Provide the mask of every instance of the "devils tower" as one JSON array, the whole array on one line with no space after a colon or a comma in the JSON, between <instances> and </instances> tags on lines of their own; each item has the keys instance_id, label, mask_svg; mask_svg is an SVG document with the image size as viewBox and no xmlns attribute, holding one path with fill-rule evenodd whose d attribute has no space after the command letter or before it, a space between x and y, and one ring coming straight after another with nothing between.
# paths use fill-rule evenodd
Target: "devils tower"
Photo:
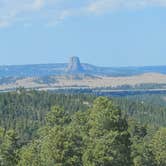
<instances>
[{"instance_id":1,"label":"devils tower","mask_svg":"<svg viewBox=\"0 0 166 166\"><path fill-rule=\"evenodd\" d=\"M71 57L68 65L66 71L69 73L76 74L85 72L84 71L84 70L82 66L78 57L74 56L75 57Z\"/></svg>"}]
</instances>

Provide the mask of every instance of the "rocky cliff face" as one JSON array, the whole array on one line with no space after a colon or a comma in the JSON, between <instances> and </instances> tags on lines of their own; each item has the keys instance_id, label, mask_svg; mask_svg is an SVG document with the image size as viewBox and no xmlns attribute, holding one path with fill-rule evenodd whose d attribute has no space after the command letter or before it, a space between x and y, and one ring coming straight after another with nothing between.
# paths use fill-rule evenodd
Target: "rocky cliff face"
<instances>
[{"instance_id":1,"label":"rocky cliff face","mask_svg":"<svg viewBox=\"0 0 166 166\"><path fill-rule=\"evenodd\" d=\"M72 57L71 56L70 61L66 70L68 73L73 73L74 74L79 73L83 73L84 71L84 70L82 66L78 57Z\"/></svg>"}]
</instances>

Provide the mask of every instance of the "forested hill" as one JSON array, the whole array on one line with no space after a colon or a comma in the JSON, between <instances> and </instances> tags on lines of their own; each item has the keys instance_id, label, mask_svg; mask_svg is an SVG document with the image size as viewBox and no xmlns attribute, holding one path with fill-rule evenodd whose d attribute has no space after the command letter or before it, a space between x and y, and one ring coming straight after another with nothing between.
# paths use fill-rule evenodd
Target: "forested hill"
<instances>
[{"instance_id":1,"label":"forested hill","mask_svg":"<svg viewBox=\"0 0 166 166\"><path fill-rule=\"evenodd\" d=\"M146 73L157 73L166 74L166 66L157 66L137 67L100 67L88 64L82 63L80 62L78 57L72 57L69 63L62 63L48 64L20 65L0 66L0 77L35 77L33 76L39 77L46 76L59 75L72 74L76 74L81 73L90 75L109 76L128 76Z\"/></svg>"},{"instance_id":2,"label":"forested hill","mask_svg":"<svg viewBox=\"0 0 166 166\"><path fill-rule=\"evenodd\" d=\"M20 89L20 91L0 94L0 165L3 166L166 166L166 126L165 122L166 116L166 104L165 100L166 96L162 95L154 96L140 96L120 98L109 98L101 97L97 98L91 95L84 95L58 94L45 92L27 91Z\"/></svg>"}]
</instances>

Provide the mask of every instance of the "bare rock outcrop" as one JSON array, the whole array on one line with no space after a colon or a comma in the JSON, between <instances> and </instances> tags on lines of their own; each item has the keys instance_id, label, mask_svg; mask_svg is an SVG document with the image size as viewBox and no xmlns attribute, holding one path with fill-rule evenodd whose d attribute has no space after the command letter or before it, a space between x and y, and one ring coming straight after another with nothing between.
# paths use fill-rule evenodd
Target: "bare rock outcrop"
<instances>
[{"instance_id":1,"label":"bare rock outcrop","mask_svg":"<svg viewBox=\"0 0 166 166\"><path fill-rule=\"evenodd\" d=\"M75 57L71 57L70 60L69 65L68 63L67 70L66 68L67 73L76 74L85 72L84 71L84 70L80 62L79 58L74 56Z\"/></svg>"}]
</instances>

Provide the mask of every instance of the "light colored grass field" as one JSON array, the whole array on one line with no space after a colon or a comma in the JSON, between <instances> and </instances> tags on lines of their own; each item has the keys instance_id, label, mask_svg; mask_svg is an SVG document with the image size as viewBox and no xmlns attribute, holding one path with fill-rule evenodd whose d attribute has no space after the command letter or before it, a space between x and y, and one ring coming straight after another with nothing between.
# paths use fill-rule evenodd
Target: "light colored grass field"
<instances>
[{"instance_id":1,"label":"light colored grass field","mask_svg":"<svg viewBox=\"0 0 166 166\"><path fill-rule=\"evenodd\" d=\"M125 85L130 85L132 86L142 84L166 84L166 75L161 74L157 73L146 73L146 74L134 76L126 77L93 77L82 77L82 79L78 80L72 78L74 77L58 76L56 78L56 82L52 84L42 84L35 82L35 78L26 78L18 80L15 83L0 85L0 90L4 90L9 89L21 87L30 88L39 88L43 89L60 87L85 87L83 86L89 87L93 87L91 88L98 87L115 87Z\"/></svg>"}]
</instances>

